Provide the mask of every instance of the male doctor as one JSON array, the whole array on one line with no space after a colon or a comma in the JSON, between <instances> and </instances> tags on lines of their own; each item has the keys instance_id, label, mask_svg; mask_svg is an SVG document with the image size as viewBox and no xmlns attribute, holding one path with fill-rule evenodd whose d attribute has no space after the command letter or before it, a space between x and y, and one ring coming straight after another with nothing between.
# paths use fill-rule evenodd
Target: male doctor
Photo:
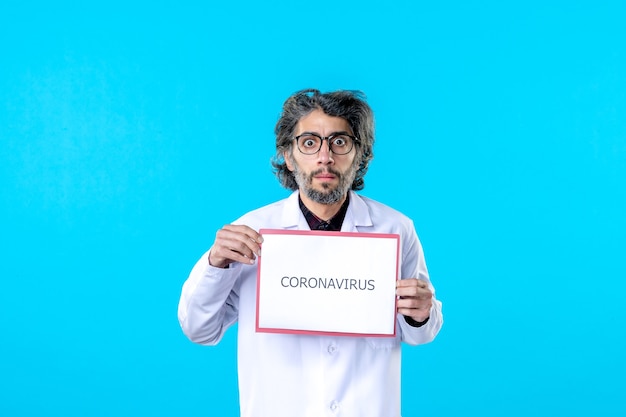
<instances>
[{"instance_id":1,"label":"male doctor","mask_svg":"<svg viewBox=\"0 0 626 417\"><path fill-rule=\"evenodd\" d=\"M275 129L277 150L272 162L279 182L294 193L285 199L250 212L218 231L212 247L196 264L183 287L178 310L179 321L184 333L194 342L205 345L216 345L231 325L238 321L238 360L240 411L242 417L308 417L335 416L358 417L400 417L400 342L412 345L427 343L435 338L443 323L441 307L429 278L422 249L411 220L394 209L355 193L364 187L364 177L373 156L374 120L372 111L360 92L346 91L323 93L316 90L303 90L286 99ZM400 236L399 279L397 283L397 329L395 338L262 333L255 332L257 258L260 254L263 238L257 231L263 228L301 230L318 230L396 234ZM410 378L420 380L415 386L428 382L428 376L413 368Z\"/></svg>"}]
</instances>

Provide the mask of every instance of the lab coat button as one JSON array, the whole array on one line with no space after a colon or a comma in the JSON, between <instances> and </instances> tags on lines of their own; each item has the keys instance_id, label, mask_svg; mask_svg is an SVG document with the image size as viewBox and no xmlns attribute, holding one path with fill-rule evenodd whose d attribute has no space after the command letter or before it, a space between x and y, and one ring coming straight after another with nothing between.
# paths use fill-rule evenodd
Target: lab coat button
<instances>
[{"instance_id":1,"label":"lab coat button","mask_svg":"<svg viewBox=\"0 0 626 417\"><path fill-rule=\"evenodd\" d=\"M330 410L334 412L338 410L339 406L339 405L336 401L332 401L330 405Z\"/></svg>"},{"instance_id":2,"label":"lab coat button","mask_svg":"<svg viewBox=\"0 0 626 417\"><path fill-rule=\"evenodd\" d=\"M334 354L336 352L337 348L335 345L329 345L328 348L328 353L330 354Z\"/></svg>"}]
</instances>

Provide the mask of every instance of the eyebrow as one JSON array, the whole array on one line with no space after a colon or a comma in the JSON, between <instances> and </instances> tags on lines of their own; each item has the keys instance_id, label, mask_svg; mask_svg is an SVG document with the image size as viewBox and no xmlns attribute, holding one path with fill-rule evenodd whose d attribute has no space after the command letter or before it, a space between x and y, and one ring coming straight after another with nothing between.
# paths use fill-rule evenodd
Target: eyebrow
<instances>
[{"instance_id":1,"label":"eyebrow","mask_svg":"<svg viewBox=\"0 0 626 417\"><path fill-rule=\"evenodd\" d=\"M336 131L334 132L330 132L332 133L328 136L345 135L353 136L352 134L346 131ZM320 133L316 132L306 131L301 133L297 136L307 135L305 134L320 136L318 137L323 137Z\"/></svg>"}]
</instances>

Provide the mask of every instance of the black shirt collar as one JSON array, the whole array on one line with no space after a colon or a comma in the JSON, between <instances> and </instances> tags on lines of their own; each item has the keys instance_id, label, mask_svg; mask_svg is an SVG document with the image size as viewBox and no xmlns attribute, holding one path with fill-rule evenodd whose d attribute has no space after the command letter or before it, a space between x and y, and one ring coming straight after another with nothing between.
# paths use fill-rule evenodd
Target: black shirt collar
<instances>
[{"instance_id":1,"label":"black shirt collar","mask_svg":"<svg viewBox=\"0 0 626 417\"><path fill-rule=\"evenodd\" d=\"M305 205L299 195L299 206L311 230L340 231L346 214L349 203L349 193L348 193L344 202L337 213L332 218L327 221L321 220L310 211Z\"/></svg>"}]
</instances>

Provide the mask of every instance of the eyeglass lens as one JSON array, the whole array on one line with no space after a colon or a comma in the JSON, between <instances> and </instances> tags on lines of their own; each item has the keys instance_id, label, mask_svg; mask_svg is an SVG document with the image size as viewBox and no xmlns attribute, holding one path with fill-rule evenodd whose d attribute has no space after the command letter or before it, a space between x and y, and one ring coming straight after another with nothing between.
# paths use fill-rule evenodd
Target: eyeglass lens
<instances>
[{"instance_id":1,"label":"eyeglass lens","mask_svg":"<svg viewBox=\"0 0 626 417\"><path fill-rule=\"evenodd\" d=\"M331 152L338 155L346 154L350 152L354 144L354 140L351 136L343 134L333 135L323 138L314 134L304 134L296 137L298 149L305 154L314 154L320 151L324 139L328 141Z\"/></svg>"}]
</instances>

